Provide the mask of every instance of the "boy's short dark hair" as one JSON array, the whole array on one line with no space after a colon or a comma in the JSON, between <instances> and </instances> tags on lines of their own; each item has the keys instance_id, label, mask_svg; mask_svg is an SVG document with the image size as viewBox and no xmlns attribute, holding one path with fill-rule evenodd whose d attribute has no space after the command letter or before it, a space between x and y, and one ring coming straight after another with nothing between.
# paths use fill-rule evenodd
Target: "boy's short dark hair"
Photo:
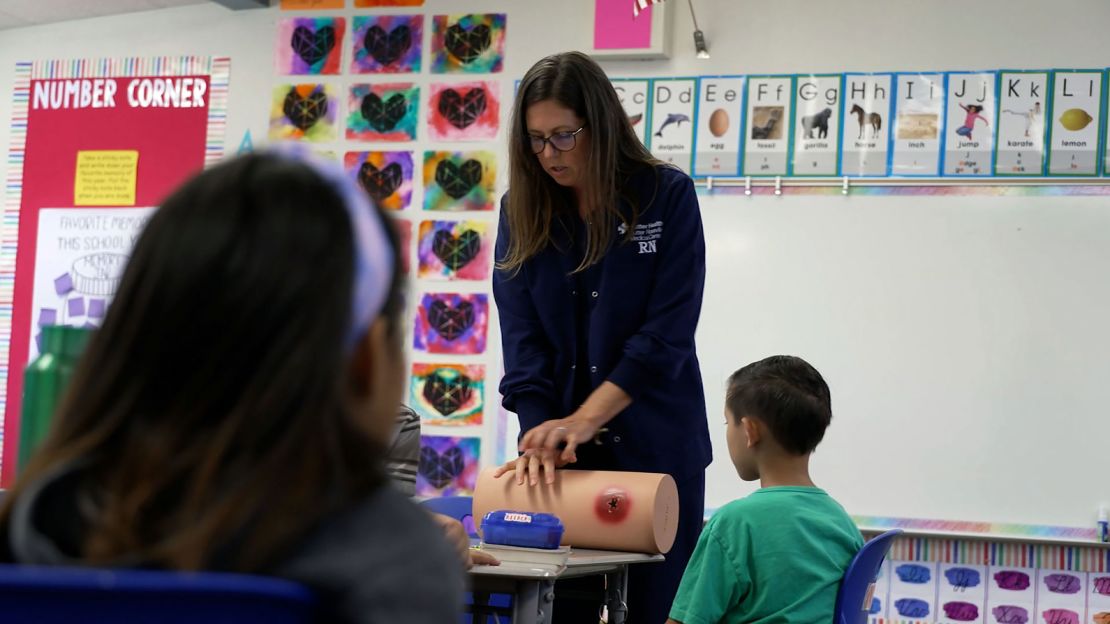
<instances>
[{"instance_id":1,"label":"boy's short dark hair","mask_svg":"<svg viewBox=\"0 0 1110 624\"><path fill-rule=\"evenodd\" d=\"M773 436L787 452L802 455L812 452L820 442L831 420L831 398L828 386L818 371L806 361L797 357L780 355L769 357L741 368L730 377L726 400L726 405L734 418L753 417L765 423Z\"/></svg>"}]
</instances>

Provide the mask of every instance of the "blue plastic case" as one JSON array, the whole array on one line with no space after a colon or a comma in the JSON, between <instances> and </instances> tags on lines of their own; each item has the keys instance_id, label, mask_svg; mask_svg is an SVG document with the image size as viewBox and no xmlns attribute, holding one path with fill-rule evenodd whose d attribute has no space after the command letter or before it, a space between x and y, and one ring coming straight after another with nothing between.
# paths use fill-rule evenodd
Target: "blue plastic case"
<instances>
[{"instance_id":1,"label":"blue plastic case","mask_svg":"<svg viewBox=\"0 0 1110 624\"><path fill-rule=\"evenodd\" d=\"M555 549L559 547L564 530L561 520L555 515L544 513L519 512L500 510L487 513L481 523L483 543L526 548Z\"/></svg>"}]
</instances>

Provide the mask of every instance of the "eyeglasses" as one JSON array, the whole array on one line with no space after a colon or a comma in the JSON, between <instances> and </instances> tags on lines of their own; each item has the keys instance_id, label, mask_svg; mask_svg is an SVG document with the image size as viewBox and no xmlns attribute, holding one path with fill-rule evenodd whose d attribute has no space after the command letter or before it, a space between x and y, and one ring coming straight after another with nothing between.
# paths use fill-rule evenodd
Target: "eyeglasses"
<instances>
[{"instance_id":1,"label":"eyeglasses","mask_svg":"<svg viewBox=\"0 0 1110 624\"><path fill-rule=\"evenodd\" d=\"M586 128L583 126L572 132L560 132L552 134L550 137L544 137L530 136L529 139L532 151L536 154L540 154L545 150L546 144L550 143L555 150L561 152L565 152L573 150L576 145L576 136Z\"/></svg>"}]
</instances>

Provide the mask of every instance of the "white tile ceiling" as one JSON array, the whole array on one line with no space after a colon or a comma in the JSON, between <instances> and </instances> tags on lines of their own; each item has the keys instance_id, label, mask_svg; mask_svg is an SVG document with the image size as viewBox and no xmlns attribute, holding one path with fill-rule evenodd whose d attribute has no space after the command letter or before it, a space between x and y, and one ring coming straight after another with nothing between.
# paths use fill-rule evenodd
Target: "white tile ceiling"
<instances>
[{"instance_id":1,"label":"white tile ceiling","mask_svg":"<svg viewBox=\"0 0 1110 624\"><path fill-rule=\"evenodd\" d=\"M209 0L0 0L0 30L16 28L40 24L84 19L102 16L153 10L170 7L201 4Z\"/></svg>"}]
</instances>

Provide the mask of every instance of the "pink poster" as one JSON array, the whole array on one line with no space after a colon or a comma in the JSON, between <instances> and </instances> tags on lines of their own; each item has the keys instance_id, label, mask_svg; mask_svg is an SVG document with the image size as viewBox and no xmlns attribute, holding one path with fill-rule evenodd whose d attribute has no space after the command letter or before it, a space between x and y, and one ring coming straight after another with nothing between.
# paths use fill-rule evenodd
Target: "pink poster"
<instances>
[{"instance_id":1,"label":"pink poster","mask_svg":"<svg viewBox=\"0 0 1110 624\"><path fill-rule=\"evenodd\" d=\"M634 19L631 0L595 0L594 48L598 50L613 49L646 49L651 47L652 29L652 7L648 6Z\"/></svg>"}]
</instances>

